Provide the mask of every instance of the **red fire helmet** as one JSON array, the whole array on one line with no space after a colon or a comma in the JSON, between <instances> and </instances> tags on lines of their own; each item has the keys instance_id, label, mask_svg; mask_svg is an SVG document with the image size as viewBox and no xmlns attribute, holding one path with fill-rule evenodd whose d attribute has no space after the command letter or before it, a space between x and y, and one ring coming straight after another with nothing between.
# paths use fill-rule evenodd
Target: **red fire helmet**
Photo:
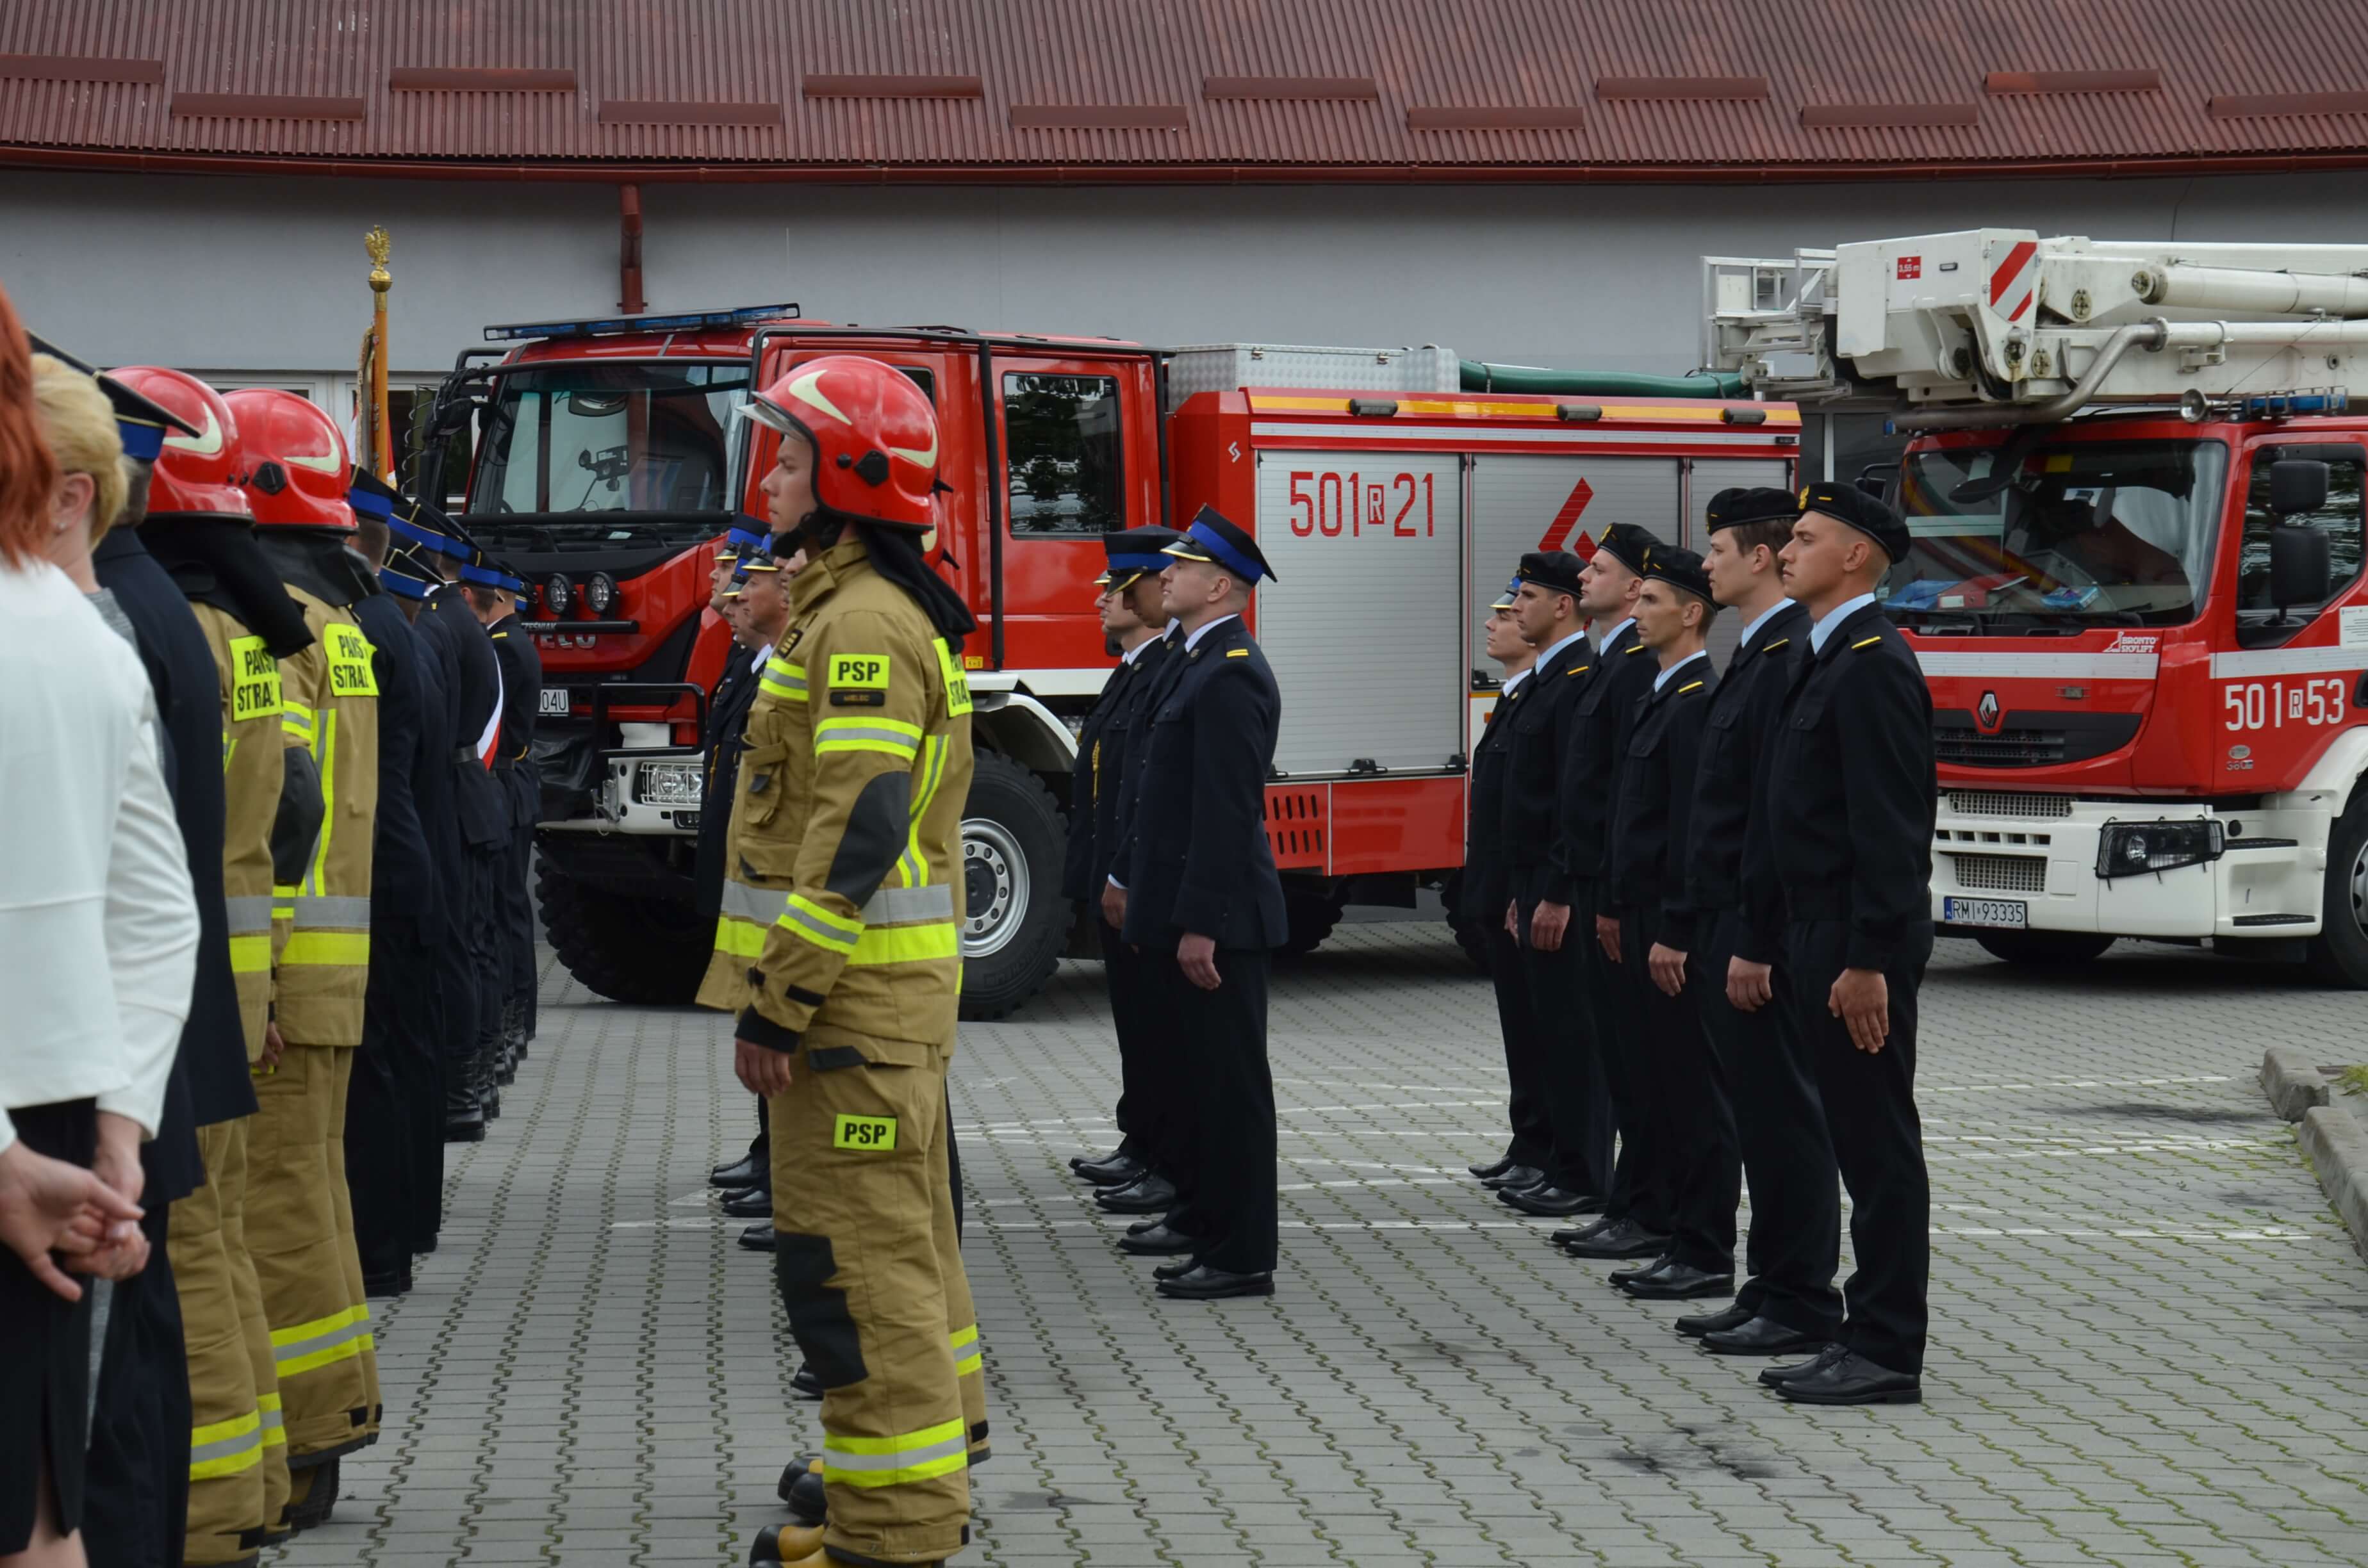
<instances>
[{"instance_id":1,"label":"red fire helmet","mask_svg":"<svg viewBox=\"0 0 2368 1568\"><path fill-rule=\"evenodd\" d=\"M928 398L906 374L881 361L856 356L828 356L800 363L751 400L747 415L772 430L806 437L815 450L814 493L823 508L854 517L926 535L937 523L932 500L940 459L937 420Z\"/></svg>"},{"instance_id":2,"label":"red fire helmet","mask_svg":"<svg viewBox=\"0 0 2368 1568\"><path fill-rule=\"evenodd\" d=\"M110 378L155 403L199 431L195 437L167 427L160 453L154 463L147 505L147 515L189 514L249 517L253 510L241 485L247 465L235 416L225 397L205 382L176 369L134 365L110 371Z\"/></svg>"},{"instance_id":3,"label":"red fire helmet","mask_svg":"<svg viewBox=\"0 0 2368 1568\"><path fill-rule=\"evenodd\" d=\"M251 471L244 481L255 517L261 526L326 528L351 531L356 524L347 496L351 472L346 439L332 418L310 400L284 390L258 388L233 391L226 400L238 418Z\"/></svg>"}]
</instances>

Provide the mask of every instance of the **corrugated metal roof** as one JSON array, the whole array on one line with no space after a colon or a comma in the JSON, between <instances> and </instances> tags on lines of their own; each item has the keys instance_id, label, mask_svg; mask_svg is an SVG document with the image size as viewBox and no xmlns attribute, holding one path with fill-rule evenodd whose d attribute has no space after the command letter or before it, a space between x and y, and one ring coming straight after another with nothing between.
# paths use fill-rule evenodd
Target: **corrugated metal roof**
<instances>
[{"instance_id":1,"label":"corrugated metal roof","mask_svg":"<svg viewBox=\"0 0 2368 1568\"><path fill-rule=\"evenodd\" d=\"M1725 0L1330 0L1258 5L1237 0L18 0L0 11L0 161L34 161L33 149L145 155L489 165L970 170L1018 178L1131 168L1262 173L1471 168L1630 172L2120 164L2368 154L2367 71L2357 50L2327 45L2357 32L2359 0L2089 0L2077 6L2033 6L2025 0L1838 0L1792 8ZM393 85L394 72L569 72L481 89ZM846 96L862 77L925 78L908 97ZM1307 97L1237 97L1243 79L1305 78ZM1639 97L1644 78L1706 78L1702 97ZM2115 91L2046 91L2063 73L2117 73ZM324 101L359 100L359 119L322 118ZM1765 95L1736 91L1736 78L1766 80Z\"/></svg>"}]
</instances>

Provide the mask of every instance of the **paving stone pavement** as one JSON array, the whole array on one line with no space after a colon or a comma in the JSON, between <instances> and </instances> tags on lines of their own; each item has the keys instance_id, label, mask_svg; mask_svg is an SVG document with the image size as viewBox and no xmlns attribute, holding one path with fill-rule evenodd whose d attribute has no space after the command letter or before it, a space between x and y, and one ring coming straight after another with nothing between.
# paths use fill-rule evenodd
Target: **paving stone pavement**
<instances>
[{"instance_id":1,"label":"paving stone pavement","mask_svg":"<svg viewBox=\"0 0 2368 1568\"><path fill-rule=\"evenodd\" d=\"M1146 1263L1123 1258L1064 1158L1108 1142L1116 1071L1098 968L1074 963L1016 1020L965 1028L953 1087L972 1217L966 1250L985 1340L996 1459L974 1474L977 1542L960 1562L1007 1564L2368 1564L2368 1276L2252 1080L2265 1041L2301 1043L2320 1062L2355 1059L2368 1010L2362 999L2169 949L2126 949L2076 974L2034 978L1944 940L1926 991L1919 1088L1935 1183L1934 1339L1922 1406L1821 1412L1782 1405L1752 1381L1758 1364L1702 1356L1667 1327L1681 1308L1626 1301L1463 1175L1502 1137L1503 1075L1487 990L1429 924L1345 926L1319 956L1276 977L1271 1047L1281 1119L1284 1276L1273 1301L1155 1305ZM717 1015L600 1004L548 968L540 1038L486 1142L451 1152L446 1238L407 1298L374 1304L388 1415L381 1443L347 1461L336 1520L272 1556L281 1565L740 1563L766 1522L782 1460L818 1442L813 1410L788 1393L793 1361L765 1258L736 1249L702 1182L753 1131Z\"/></svg>"}]
</instances>

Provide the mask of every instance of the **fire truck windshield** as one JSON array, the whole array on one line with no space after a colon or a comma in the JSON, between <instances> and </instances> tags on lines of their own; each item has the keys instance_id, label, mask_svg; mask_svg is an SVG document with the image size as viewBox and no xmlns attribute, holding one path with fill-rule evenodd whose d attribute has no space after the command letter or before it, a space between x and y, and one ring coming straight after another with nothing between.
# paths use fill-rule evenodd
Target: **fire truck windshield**
<instances>
[{"instance_id":1,"label":"fire truck windshield","mask_svg":"<svg viewBox=\"0 0 2368 1568\"><path fill-rule=\"evenodd\" d=\"M2039 628L2175 624L2194 619L2209 580L2216 527L2226 497L2226 449L2217 440L2155 440L1938 449L1911 454L1904 467L1901 501L1914 547L1886 579L1884 607L1911 627L1964 627L2005 632ZM2014 469L2010 477L1992 472L2002 460Z\"/></svg>"},{"instance_id":2,"label":"fire truck windshield","mask_svg":"<svg viewBox=\"0 0 2368 1568\"><path fill-rule=\"evenodd\" d=\"M641 533L665 525L648 514L708 514L692 524L695 538L716 530L712 515L731 511L738 480L733 409L747 396L746 364L627 363L556 363L500 376L484 415L482 443L468 506L471 515L530 515L539 525L563 528L575 521L612 535L620 528Z\"/></svg>"}]
</instances>

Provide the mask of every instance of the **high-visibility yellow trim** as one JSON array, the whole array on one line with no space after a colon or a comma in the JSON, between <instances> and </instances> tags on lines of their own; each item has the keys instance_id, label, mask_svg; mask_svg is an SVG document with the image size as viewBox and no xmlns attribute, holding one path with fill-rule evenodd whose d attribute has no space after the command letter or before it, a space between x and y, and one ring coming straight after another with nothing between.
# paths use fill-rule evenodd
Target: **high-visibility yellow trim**
<instances>
[{"instance_id":1,"label":"high-visibility yellow trim","mask_svg":"<svg viewBox=\"0 0 2368 1568\"><path fill-rule=\"evenodd\" d=\"M275 921L286 920L292 921L294 917L293 901L297 895L297 889L294 885L275 883L273 887L272 903L270 909L270 918Z\"/></svg>"},{"instance_id":2,"label":"high-visibility yellow trim","mask_svg":"<svg viewBox=\"0 0 2368 1568\"><path fill-rule=\"evenodd\" d=\"M267 934L229 937L230 962L233 973L268 973L271 967L271 937Z\"/></svg>"},{"instance_id":3,"label":"high-visibility yellow trim","mask_svg":"<svg viewBox=\"0 0 2368 1568\"><path fill-rule=\"evenodd\" d=\"M802 703L809 701L808 694L803 685L793 687L768 678L760 678L760 690L780 700Z\"/></svg>"},{"instance_id":4,"label":"high-visibility yellow trim","mask_svg":"<svg viewBox=\"0 0 2368 1568\"><path fill-rule=\"evenodd\" d=\"M824 1446L828 1467L825 1478L827 1484L872 1489L929 1479L965 1468L969 1462L967 1427L960 1418L904 1435L877 1438L825 1434Z\"/></svg>"},{"instance_id":5,"label":"high-visibility yellow trim","mask_svg":"<svg viewBox=\"0 0 2368 1568\"><path fill-rule=\"evenodd\" d=\"M911 805L907 845L897 864L901 885L909 888L922 885L928 881L928 865L919 839L920 825L942 781L947 750L946 736L926 737L922 756L922 785ZM1099 741L1095 754L1099 759Z\"/></svg>"},{"instance_id":6,"label":"high-visibility yellow trim","mask_svg":"<svg viewBox=\"0 0 2368 1568\"><path fill-rule=\"evenodd\" d=\"M281 1397L276 1391L258 1395L258 1407L263 1428L263 1447L284 1447L287 1443Z\"/></svg>"},{"instance_id":7,"label":"high-visibility yellow trim","mask_svg":"<svg viewBox=\"0 0 2368 1568\"><path fill-rule=\"evenodd\" d=\"M283 1380L337 1361L353 1358L375 1344L368 1329L370 1315L366 1305L358 1305L319 1319L270 1332L278 1377Z\"/></svg>"},{"instance_id":8,"label":"high-visibility yellow trim","mask_svg":"<svg viewBox=\"0 0 2368 1568\"><path fill-rule=\"evenodd\" d=\"M934 1445L949 1438L967 1435L962 1420L957 1419L909 1433L883 1437L860 1437L825 1434L824 1448L828 1454L884 1456L894 1455Z\"/></svg>"},{"instance_id":9,"label":"high-visibility yellow trim","mask_svg":"<svg viewBox=\"0 0 2368 1568\"><path fill-rule=\"evenodd\" d=\"M298 931L291 935L281 953L282 966L368 966L371 940L367 933L324 931Z\"/></svg>"},{"instance_id":10,"label":"high-visibility yellow trim","mask_svg":"<svg viewBox=\"0 0 2368 1568\"><path fill-rule=\"evenodd\" d=\"M193 1427L191 1435L192 1447L196 1447L240 1436L260 1428L261 1419L259 1409L226 1420Z\"/></svg>"},{"instance_id":11,"label":"high-visibility yellow trim","mask_svg":"<svg viewBox=\"0 0 2368 1568\"><path fill-rule=\"evenodd\" d=\"M336 711L332 708L321 710L320 722L311 748L315 757L322 800L323 816L309 870L298 892L325 892L325 868L336 822L335 799L335 756Z\"/></svg>"},{"instance_id":12,"label":"high-visibility yellow trim","mask_svg":"<svg viewBox=\"0 0 2368 1568\"><path fill-rule=\"evenodd\" d=\"M952 922L867 929L854 945L847 961L852 966L875 966L958 958L960 951L960 932Z\"/></svg>"},{"instance_id":13,"label":"high-visibility yellow trim","mask_svg":"<svg viewBox=\"0 0 2368 1568\"><path fill-rule=\"evenodd\" d=\"M192 1428L188 1476L191 1483L246 1471L260 1462L266 1443L259 1411L250 1411L243 1415Z\"/></svg>"},{"instance_id":14,"label":"high-visibility yellow trim","mask_svg":"<svg viewBox=\"0 0 2368 1568\"><path fill-rule=\"evenodd\" d=\"M923 733L919 726L885 717L870 716L827 719L816 725L814 750L817 756L837 752L872 751L909 760L917 756Z\"/></svg>"},{"instance_id":15,"label":"high-visibility yellow trim","mask_svg":"<svg viewBox=\"0 0 2368 1568\"><path fill-rule=\"evenodd\" d=\"M715 951L735 958L754 959L761 955L767 937L767 927L728 915L720 915L713 945Z\"/></svg>"},{"instance_id":16,"label":"high-visibility yellow trim","mask_svg":"<svg viewBox=\"0 0 2368 1568\"><path fill-rule=\"evenodd\" d=\"M958 1357L954 1364L957 1378L983 1371L983 1359L979 1353L973 1352L965 1357Z\"/></svg>"},{"instance_id":17,"label":"high-visibility yellow trim","mask_svg":"<svg viewBox=\"0 0 2368 1568\"><path fill-rule=\"evenodd\" d=\"M967 680L962 668L957 665L946 639L939 638L933 641L947 694L949 718L958 718L973 712L973 703ZM983 662L966 658L964 664L977 663L983 668Z\"/></svg>"},{"instance_id":18,"label":"high-visibility yellow trim","mask_svg":"<svg viewBox=\"0 0 2368 1568\"><path fill-rule=\"evenodd\" d=\"M807 675L804 667L779 657L768 659L760 679L760 689L782 700L803 703L809 700Z\"/></svg>"},{"instance_id":19,"label":"high-visibility yellow trim","mask_svg":"<svg viewBox=\"0 0 2368 1568\"><path fill-rule=\"evenodd\" d=\"M312 743L313 729L312 710L297 703L284 702L279 712L282 733L308 745Z\"/></svg>"},{"instance_id":20,"label":"high-visibility yellow trim","mask_svg":"<svg viewBox=\"0 0 2368 1568\"><path fill-rule=\"evenodd\" d=\"M952 1332L949 1336L950 1347L954 1353L957 1377L982 1370L982 1354L978 1347L979 1331L975 1324Z\"/></svg>"},{"instance_id":21,"label":"high-visibility yellow trim","mask_svg":"<svg viewBox=\"0 0 2368 1568\"><path fill-rule=\"evenodd\" d=\"M849 957L855 953L863 932L862 923L834 914L802 895L792 893L776 925L813 944Z\"/></svg>"}]
</instances>

